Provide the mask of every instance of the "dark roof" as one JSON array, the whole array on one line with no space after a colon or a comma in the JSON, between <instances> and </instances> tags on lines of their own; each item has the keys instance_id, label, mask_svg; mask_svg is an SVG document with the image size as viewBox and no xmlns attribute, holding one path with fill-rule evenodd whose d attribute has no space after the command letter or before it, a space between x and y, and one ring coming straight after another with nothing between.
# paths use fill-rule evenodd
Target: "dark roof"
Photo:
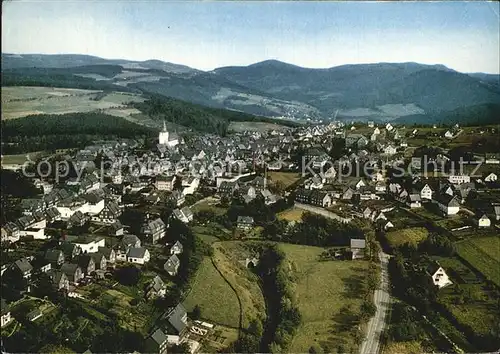
<instances>
[{"instance_id":1,"label":"dark roof","mask_svg":"<svg viewBox=\"0 0 500 354\"><path fill-rule=\"evenodd\" d=\"M166 342L167 340L167 338L163 331L160 329L158 329L150 335L150 338L160 346Z\"/></svg>"},{"instance_id":2,"label":"dark roof","mask_svg":"<svg viewBox=\"0 0 500 354\"><path fill-rule=\"evenodd\" d=\"M67 275L74 275L77 270L80 267L76 264L70 263L64 263L61 267L60 271L64 273Z\"/></svg>"},{"instance_id":3,"label":"dark roof","mask_svg":"<svg viewBox=\"0 0 500 354\"><path fill-rule=\"evenodd\" d=\"M180 333L186 326L186 321L185 323L183 319L185 319L187 315L186 309L179 303L176 307L171 310L168 315L168 320L171 325Z\"/></svg>"},{"instance_id":4,"label":"dark roof","mask_svg":"<svg viewBox=\"0 0 500 354\"><path fill-rule=\"evenodd\" d=\"M448 206L459 206L459 204L455 196L452 196L448 194L444 193L445 194L441 194L436 197L436 201L441 204Z\"/></svg>"},{"instance_id":5,"label":"dark roof","mask_svg":"<svg viewBox=\"0 0 500 354\"><path fill-rule=\"evenodd\" d=\"M164 265L164 269L168 271L176 271L180 264L180 261L178 257L174 254L168 259Z\"/></svg>"},{"instance_id":6,"label":"dark roof","mask_svg":"<svg viewBox=\"0 0 500 354\"><path fill-rule=\"evenodd\" d=\"M25 258L22 258L14 262L15 266L23 273L27 271L31 271L33 268L29 261Z\"/></svg>"},{"instance_id":7,"label":"dark roof","mask_svg":"<svg viewBox=\"0 0 500 354\"><path fill-rule=\"evenodd\" d=\"M147 250L145 248L139 247L131 247L128 252L127 257L134 258L144 258L145 255Z\"/></svg>"},{"instance_id":8,"label":"dark roof","mask_svg":"<svg viewBox=\"0 0 500 354\"><path fill-rule=\"evenodd\" d=\"M9 312L9 308L5 300L6 299L0 299L1 315L3 315Z\"/></svg>"},{"instance_id":9,"label":"dark roof","mask_svg":"<svg viewBox=\"0 0 500 354\"><path fill-rule=\"evenodd\" d=\"M53 262L57 262L62 253L63 256L64 254L61 250L55 249L50 249L46 251L45 255L45 259L48 261Z\"/></svg>"},{"instance_id":10,"label":"dark roof","mask_svg":"<svg viewBox=\"0 0 500 354\"><path fill-rule=\"evenodd\" d=\"M253 217L245 216L238 216L237 221L237 223L253 224L254 222L254 221Z\"/></svg>"}]
</instances>

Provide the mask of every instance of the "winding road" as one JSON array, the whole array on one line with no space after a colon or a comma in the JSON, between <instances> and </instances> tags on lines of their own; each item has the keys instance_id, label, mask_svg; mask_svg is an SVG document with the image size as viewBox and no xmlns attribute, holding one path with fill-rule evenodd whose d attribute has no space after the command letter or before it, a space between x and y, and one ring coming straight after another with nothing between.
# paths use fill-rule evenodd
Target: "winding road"
<instances>
[{"instance_id":1,"label":"winding road","mask_svg":"<svg viewBox=\"0 0 500 354\"><path fill-rule=\"evenodd\" d=\"M381 281L380 288L374 291L374 302L376 306L376 312L374 317L370 319L364 340L363 341L360 350L360 354L377 354L380 346L380 336L385 327L387 314L390 304L389 285L388 264L389 256L381 251L379 256L381 267Z\"/></svg>"}]
</instances>

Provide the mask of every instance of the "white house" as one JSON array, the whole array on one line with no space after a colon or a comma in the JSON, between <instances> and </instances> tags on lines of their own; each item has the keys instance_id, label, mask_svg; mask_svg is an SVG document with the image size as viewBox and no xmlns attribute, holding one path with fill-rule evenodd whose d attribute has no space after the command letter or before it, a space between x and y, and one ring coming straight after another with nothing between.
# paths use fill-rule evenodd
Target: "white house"
<instances>
[{"instance_id":1,"label":"white house","mask_svg":"<svg viewBox=\"0 0 500 354\"><path fill-rule=\"evenodd\" d=\"M23 237L31 237L36 240L43 240L48 238L47 234L46 236L44 230L44 228L29 228L20 231L20 236Z\"/></svg>"},{"instance_id":2,"label":"white house","mask_svg":"<svg viewBox=\"0 0 500 354\"><path fill-rule=\"evenodd\" d=\"M12 319L10 311L7 304L4 299L1 299L1 327L3 327L7 325Z\"/></svg>"},{"instance_id":3,"label":"white house","mask_svg":"<svg viewBox=\"0 0 500 354\"><path fill-rule=\"evenodd\" d=\"M484 180L486 182L493 182L497 181L498 176L494 173L491 173L485 177Z\"/></svg>"},{"instance_id":4,"label":"white house","mask_svg":"<svg viewBox=\"0 0 500 354\"><path fill-rule=\"evenodd\" d=\"M490 227L491 225L491 221L486 214L483 214L477 221L478 227Z\"/></svg>"},{"instance_id":5,"label":"white house","mask_svg":"<svg viewBox=\"0 0 500 354\"><path fill-rule=\"evenodd\" d=\"M200 179L195 177L190 176L190 177L183 179L182 178L182 182L183 192L182 190L183 195L194 194L194 192L198 189L200 181Z\"/></svg>"},{"instance_id":6,"label":"white house","mask_svg":"<svg viewBox=\"0 0 500 354\"><path fill-rule=\"evenodd\" d=\"M387 123L385 127L387 131L391 132L394 128L390 123Z\"/></svg>"},{"instance_id":7,"label":"white house","mask_svg":"<svg viewBox=\"0 0 500 354\"><path fill-rule=\"evenodd\" d=\"M383 150L384 154L388 155L392 155L396 154L396 147L393 146L393 145L390 145L386 146Z\"/></svg>"},{"instance_id":8,"label":"white house","mask_svg":"<svg viewBox=\"0 0 500 354\"><path fill-rule=\"evenodd\" d=\"M181 254L183 251L183 245L178 241L176 241L174 245L171 247L170 251L171 255L177 254Z\"/></svg>"},{"instance_id":9,"label":"white house","mask_svg":"<svg viewBox=\"0 0 500 354\"><path fill-rule=\"evenodd\" d=\"M459 202L455 196L453 196L446 194L442 194L437 197L436 200L437 203L439 208L444 214L445 215L449 216L450 215L454 215L458 213L460 209L460 205Z\"/></svg>"},{"instance_id":10,"label":"white house","mask_svg":"<svg viewBox=\"0 0 500 354\"><path fill-rule=\"evenodd\" d=\"M453 138L454 135L453 134L450 130L447 130L444 135L446 138Z\"/></svg>"},{"instance_id":11,"label":"white house","mask_svg":"<svg viewBox=\"0 0 500 354\"><path fill-rule=\"evenodd\" d=\"M105 247L105 239L101 237L89 237L71 236L67 236L67 240L73 244L81 248L81 253L95 253L99 251L99 247Z\"/></svg>"},{"instance_id":12,"label":"white house","mask_svg":"<svg viewBox=\"0 0 500 354\"><path fill-rule=\"evenodd\" d=\"M438 263L434 262L432 262L427 269L428 273L432 278L434 285L438 286L440 289L449 285L453 284L451 280L449 278L445 271Z\"/></svg>"},{"instance_id":13,"label":"white house","mask_svg":"<svg viewBox=\"0 0 500 354\"><path fill-rule=\"evenodd\" d=\"M362 180L364 179L360 179L356 182L355 187L357 189L359 189L366 186L366 183Z\"/></svg>"},{"instance_id":14,"label":"white house","mask_svg":"<svg viewBox=\"0 0 500 354\"><path fill-rule=\"evenodd\" d=\"M433 191L431 187L427 184L425 184L420 191L420 195L421 199L432 200Z\"/></svg>"},{"instance_id":15,"label":"white house","mask_svg":"<svg viewBox=\"0 0 500 354\"><path fill-rule=\"evenodd\" d=\"M128 250L127 255L127 261L131 263L142 264L149 262L150 258L150 252L146 249L142 247L132 247Z\"/></svg>"},{"instance_id":16,"label":"white house","mask_svg":"<svg viewBox=\"0 0 500 354\"><path fill-rule=\"evenodd\" d=\"M419 194L410 194L409 196L408 194L406 201L406 205L410 207L411 209L416 208L420 208L421 206L421 198Z\"/></svg>"},{"instance_id":17,"label":"white house","mask_svg":"<svg viewBox=\"0 0 500 354\"><path fill-rule=\"evenodd\" d=\"M449 182L453 184L459 184L466 183L470 183L470 176L466 175L458 174L460 175L450 175L448 179Z\"/></svg>"}]
</instances>

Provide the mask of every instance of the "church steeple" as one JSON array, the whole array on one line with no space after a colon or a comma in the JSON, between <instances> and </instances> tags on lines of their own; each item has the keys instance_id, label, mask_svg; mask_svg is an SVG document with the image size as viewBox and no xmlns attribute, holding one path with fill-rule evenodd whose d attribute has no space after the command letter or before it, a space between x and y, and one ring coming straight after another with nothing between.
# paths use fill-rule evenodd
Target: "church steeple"
<instances>
[{"instance_id":1,"label":"church steeple","mask_svg":"<svg viewBox=\"0 0 500 354\"><path fill-rule=\"evenodd\" d=\"M165 120L163 120L163 132L166 132L167 131L166 124Z\"/></svg>"}]
</instances>

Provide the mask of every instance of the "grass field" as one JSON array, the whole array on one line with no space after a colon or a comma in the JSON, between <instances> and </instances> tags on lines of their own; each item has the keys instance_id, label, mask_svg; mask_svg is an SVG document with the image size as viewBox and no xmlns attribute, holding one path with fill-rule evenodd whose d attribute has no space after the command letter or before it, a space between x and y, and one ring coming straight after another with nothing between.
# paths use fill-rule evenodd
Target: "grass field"
<instances>
[{"instance_id":1,"label":"grass field","mask_svg":"<svg viewBox=\"0 0 500 354\"><path fill-rule=\"evenodd\" d=\"M97 110L103 110L103 113L124 117L141 112L136 109L126 107L125 103L132 101L139 102L145 101L142 97L132 94L125 94L116 92L110 93L99 100L92 100L100 91L61 88L41 87L27 87L20 86L16 87L2 87L2 119L13 119L36 114L61 114L81 112L89 112Z\"/></svg>"},{"instance_id":2,"label":"grass field","mask_svg":"<svg viewBox=\"0 0 500 354\"><path fill-rule=\"evenodd\" d=\"M6 155L2 155L1 160L2 165L21 165L25 162L28 161L28 154L30 158L30 159L34 161L40 153L41 152L31 152L33 153L26 154Z\"/></svg>"},{"instance_id":3,"label":"grass field","mask_svg":"<svg viewBox=\"0 0 500 354\"><path fill-rule=\"evenodd\" d=\"M464 303L459 303L457 300L458 295L455 291L455 286L450 286L440 290L439 295L439 301L445 305L453 314L459 322L467 324L475 329L479 333L488 333L495 321L495 308L497 300L493 291L487 289L484 282L465 264L459 258L451 257L434 257L446 271L454 283L458 283L460 287L467 297L471 297L470 301L465 299Z\"/></svg>"},{"instance_id":4,"label":"grass field","mask_svg":"<svg viewBox=\"0 0 500 354\"><path fill-rule=\"evenodd\" d=\"M289 129L288 127L281 125L272 123L262 122L238 122L232 121L229 126L229 130L235 132L253 131L258 132L265 132L271 130L284 131Z\"/></svg>"},{"instance_id":5,"label":"grass field","mask_svg":"<svg viewBox=\"0 0 500 354\"><path fill-rule=\"evenodd\" d=\"M493 236L486 238L471 239L456 243L458 254L468 262L475 268L500 287L500 260L499 256L500 252L500 240L498 236Z\"/></svg>"},{"instance_id":6,"label":"grass field","mask_svg":"<svg viewBox=\"0 0 500 354\"><path fill-rule=\"evenodd\" d=\"M283 172L271 171L273 172L268 172L268 178L272 181L270 182L275 182L280 181L285 187L286 188L288 187L300 179L301 177L300 173L290 172Z\"/></svg>"},{"instance_id":7,"label":"grass field","mask_svg":"<svg viewBox=\"0 0 500 354\"><path fill-rule=\"evenodd\" d=\"M265 302L259 284L259 277L241 263L248 257L253 257L255 254L248 248L251 243L246 243L235 241L227 241L218 243L213 245L214 251L214 260L218 268L235 289L241 302L243 315L242 322L243 327L247 328L251 320L256 319L265 320Z\"/></svg>"},{"instance_id":8,"label":"grass field","mask_svg":"<svg viewBox=\"0 0 500 354\"><path fill-rule=\"evenodd\" d=\"M409 341L405 342L394 342L387 345L382 349L382 354L400 354L404 353L409 354L419 354L424 352L421 343L417 341Z\"/></svg>"},{"instance_id":9,"label":"grass field","mask_svg":"<svg viewBox=\"0 0 500 354\"><path fill-rule=\"evenodd\" d=\"M184 302L184 305L189 312L197 305L200 306L202 318L215 323L224 325L235 328L239 327L239 305L236 295L215 268L208 257L203 260L192 284L192 288Z\"/></svg>"},{"instance_id":10,"label":"grass field","mask_svg":"<svg viewBox=\"0 0 500 354\"><path fill-rule=\"evenodd\" d=\"M428 233L427 229L420 227L415 227L409 228L399 230L391 231L386 234L387 240L391 247L397 247L401 246L405 244L410 244L417 245L428 237Z\"/></svg>"},{"instance_id":11,"label":"grass field","mask_svg":"<svg viewBox=\"0 0 500 354\"><path fill-rule=\"evenodd\" d=\"M297 208L293 207L277 214L278 219L290 221L301 221L302 216L305 211L302 209Z\"/></svg>"},{"instance_id":12,"label":"grass field","mask_svg":"<svg viewBox=\"0 0 500 354\"><path fill-rule=\"evenodd\" d=\"M194 214L195 213L201 211L207 211L207 210L211 211L216 215L222 215L226 213L227 209L222 207L218 207L215 203L217 202L213 201L203 201L192 206L191 208Z\"/></svg>"},{"instance_id":13,"label":"grass field","mask_svg":"<svg viewBox=\"0 0 500 354\"><path fill-rule=\"evenodd\" d=\"M286 244L280 244L281 249L286 253L296 285L295 291L298 307L302 315L302 324L289 349L289 352L306 353L313 344L321 345L325 352L336 352L340 344L348 352L354 352L358 350L358 345L353 334L353 329L359 323L354 323L365 294L364 276L368 268L368 262L362 261L337 261L321 262L317 259L324 249L317 247Z\"/></svg>"}]
</instances>

